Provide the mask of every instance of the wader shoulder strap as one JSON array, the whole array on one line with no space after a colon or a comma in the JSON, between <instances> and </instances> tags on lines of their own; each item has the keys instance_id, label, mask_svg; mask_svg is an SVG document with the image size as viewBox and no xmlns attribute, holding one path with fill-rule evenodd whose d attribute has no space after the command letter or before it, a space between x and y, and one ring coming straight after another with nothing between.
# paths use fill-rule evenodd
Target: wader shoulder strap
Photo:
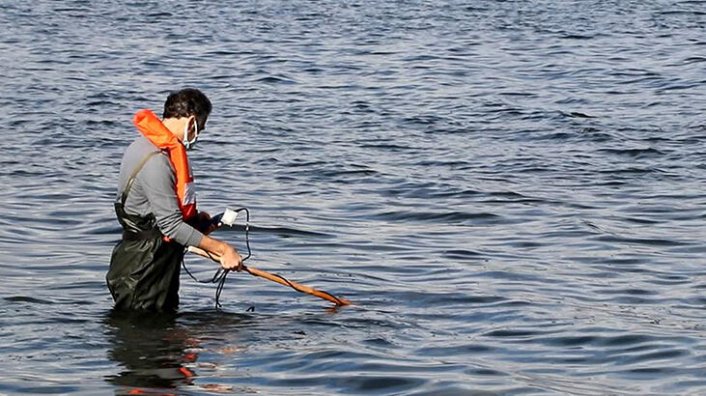
<instances>
[{"instance_id":1,"label":"wader shoulder strap","mask_svg":"<svg viewBox=\"0 0 706 396\"><path fill-rule=\"evenodd\" d=\"M125 205L126 200L132 186L137 175L141 170L150 158L157 154L161 154L161 151L154 151L147 154L140 162L135 168L128 181L124 190L121 195L121 205Z\"/></svg>"}]
</instances>

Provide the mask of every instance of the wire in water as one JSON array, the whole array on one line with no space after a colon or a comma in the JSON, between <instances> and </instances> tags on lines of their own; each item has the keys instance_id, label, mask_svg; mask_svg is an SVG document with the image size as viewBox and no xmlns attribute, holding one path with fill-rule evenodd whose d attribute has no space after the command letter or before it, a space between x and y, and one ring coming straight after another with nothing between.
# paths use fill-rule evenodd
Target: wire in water
<instances>
[{"instance_id":1,"label":"wire in water","mask_svg":"<svg viewBox=\"0 0 706 396\"><path fill-rule=\"evenodd\" d=\"M217 309L221 308L220 297L224 287L227 277L231 270L227 269L219 268L210 280L199 280L189 271L184 261L182 261L182 265L186 273L195 281L201 283L216 283L217 285L215 297L215 306ZM240 212L244 211L246 213L245 236L246 246L248 251L247 256L242 259L243 263L251 257L251 251L249 239L250 214L248 209L243 207L235 210L236 212ZM209 257L217 262L216 258L209 253Z\"/></svg>"},{"instance_id":2,"label":"wire in water","mask_svg":"<svg viewBox=\"0 0 706 396\"><path fill-rule=\"evenodd\" d=\"M216 283L217 285L215 297L215 305L216 309L220 309L222 306L220 302L220 297L224 288L227 277L231 270L220 268L217 270L212 279L203 281L196 278L188 269L184 261L182 261L183 268L192 279L200 283ZM251 250L249 240L250 215L248 208L240 208L234 211L238 212L245 211L246 213L245 238L248 253L246 257L242 259L243 263L251 257ZM271 274L293 289L301 293L307 293L307 292L291 282L284 277L278 274ZM349 302L340 299L327 292L319 290L318 293L324 294L327 296L339 306L348 305ZM209 253L209 257L216 262L216 258ZM250 272L250 270L245 266L243 266L244 270Z\"/></svg>"}]
</instances>

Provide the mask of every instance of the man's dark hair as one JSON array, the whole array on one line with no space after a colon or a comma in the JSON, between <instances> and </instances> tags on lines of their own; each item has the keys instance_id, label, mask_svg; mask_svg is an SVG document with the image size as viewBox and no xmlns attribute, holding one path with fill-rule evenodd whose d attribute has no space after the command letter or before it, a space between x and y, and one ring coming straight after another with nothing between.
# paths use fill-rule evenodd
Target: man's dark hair
<instances>
[{"instance_id":1,"label":"man's dark hair","mask_svg":"<svg viewBox=\"0 0 706 396\"><path fill-rule=\"evenodd\" d=\"M164 107L163 118L177 118L195 116L199 130L204 128L206 120L212 109L212 105L209 99L200 90L193 88L186 88L178 91L171 92L165 102Z\"/></svg>"}]
</instances>

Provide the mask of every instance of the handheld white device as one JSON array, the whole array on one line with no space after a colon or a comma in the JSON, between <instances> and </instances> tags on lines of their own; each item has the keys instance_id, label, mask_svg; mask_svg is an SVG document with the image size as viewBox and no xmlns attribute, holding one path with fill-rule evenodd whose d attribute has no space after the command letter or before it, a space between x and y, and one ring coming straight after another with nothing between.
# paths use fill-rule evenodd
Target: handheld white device
<instances>
[{"instance_id":1,"label":"handheld white device","mask_svg":"<svg viewBox=\"0 0 706 396\"><path fill-rule=\"evenodd\" d=\"M227 208L221 216L219 220L219 225L226 225L230 227L232 227L235 223L237 218L238 212L233 210L229 208Z\"/></svg>"}]
</instances>

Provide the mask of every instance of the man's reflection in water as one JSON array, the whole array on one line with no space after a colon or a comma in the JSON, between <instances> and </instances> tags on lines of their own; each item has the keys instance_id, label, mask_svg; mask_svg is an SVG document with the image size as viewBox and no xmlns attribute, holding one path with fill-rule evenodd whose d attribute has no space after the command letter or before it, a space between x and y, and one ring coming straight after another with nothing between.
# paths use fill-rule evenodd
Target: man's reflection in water
<instances>
[{"instance_id":1,"label":"man's reflection in water","mask_svg":"<svg viewBox=\"0 0 706 396\"><path fill-rule=\"evenodd\" d=\"M198 347L198 342L190 336L187 328L176 323L177 314L141 314L112 311L105 319L108 339L111 344L108 350L108 358L122 366L121 373L105 378L108 382L122 387L159 389L165 391L176 389L181 386L191 384L194 373L184 365L196 361L197 356L193 349ZM134 393L139 393L140 389L134 389Z\"/></svg>"}]
</instances>

